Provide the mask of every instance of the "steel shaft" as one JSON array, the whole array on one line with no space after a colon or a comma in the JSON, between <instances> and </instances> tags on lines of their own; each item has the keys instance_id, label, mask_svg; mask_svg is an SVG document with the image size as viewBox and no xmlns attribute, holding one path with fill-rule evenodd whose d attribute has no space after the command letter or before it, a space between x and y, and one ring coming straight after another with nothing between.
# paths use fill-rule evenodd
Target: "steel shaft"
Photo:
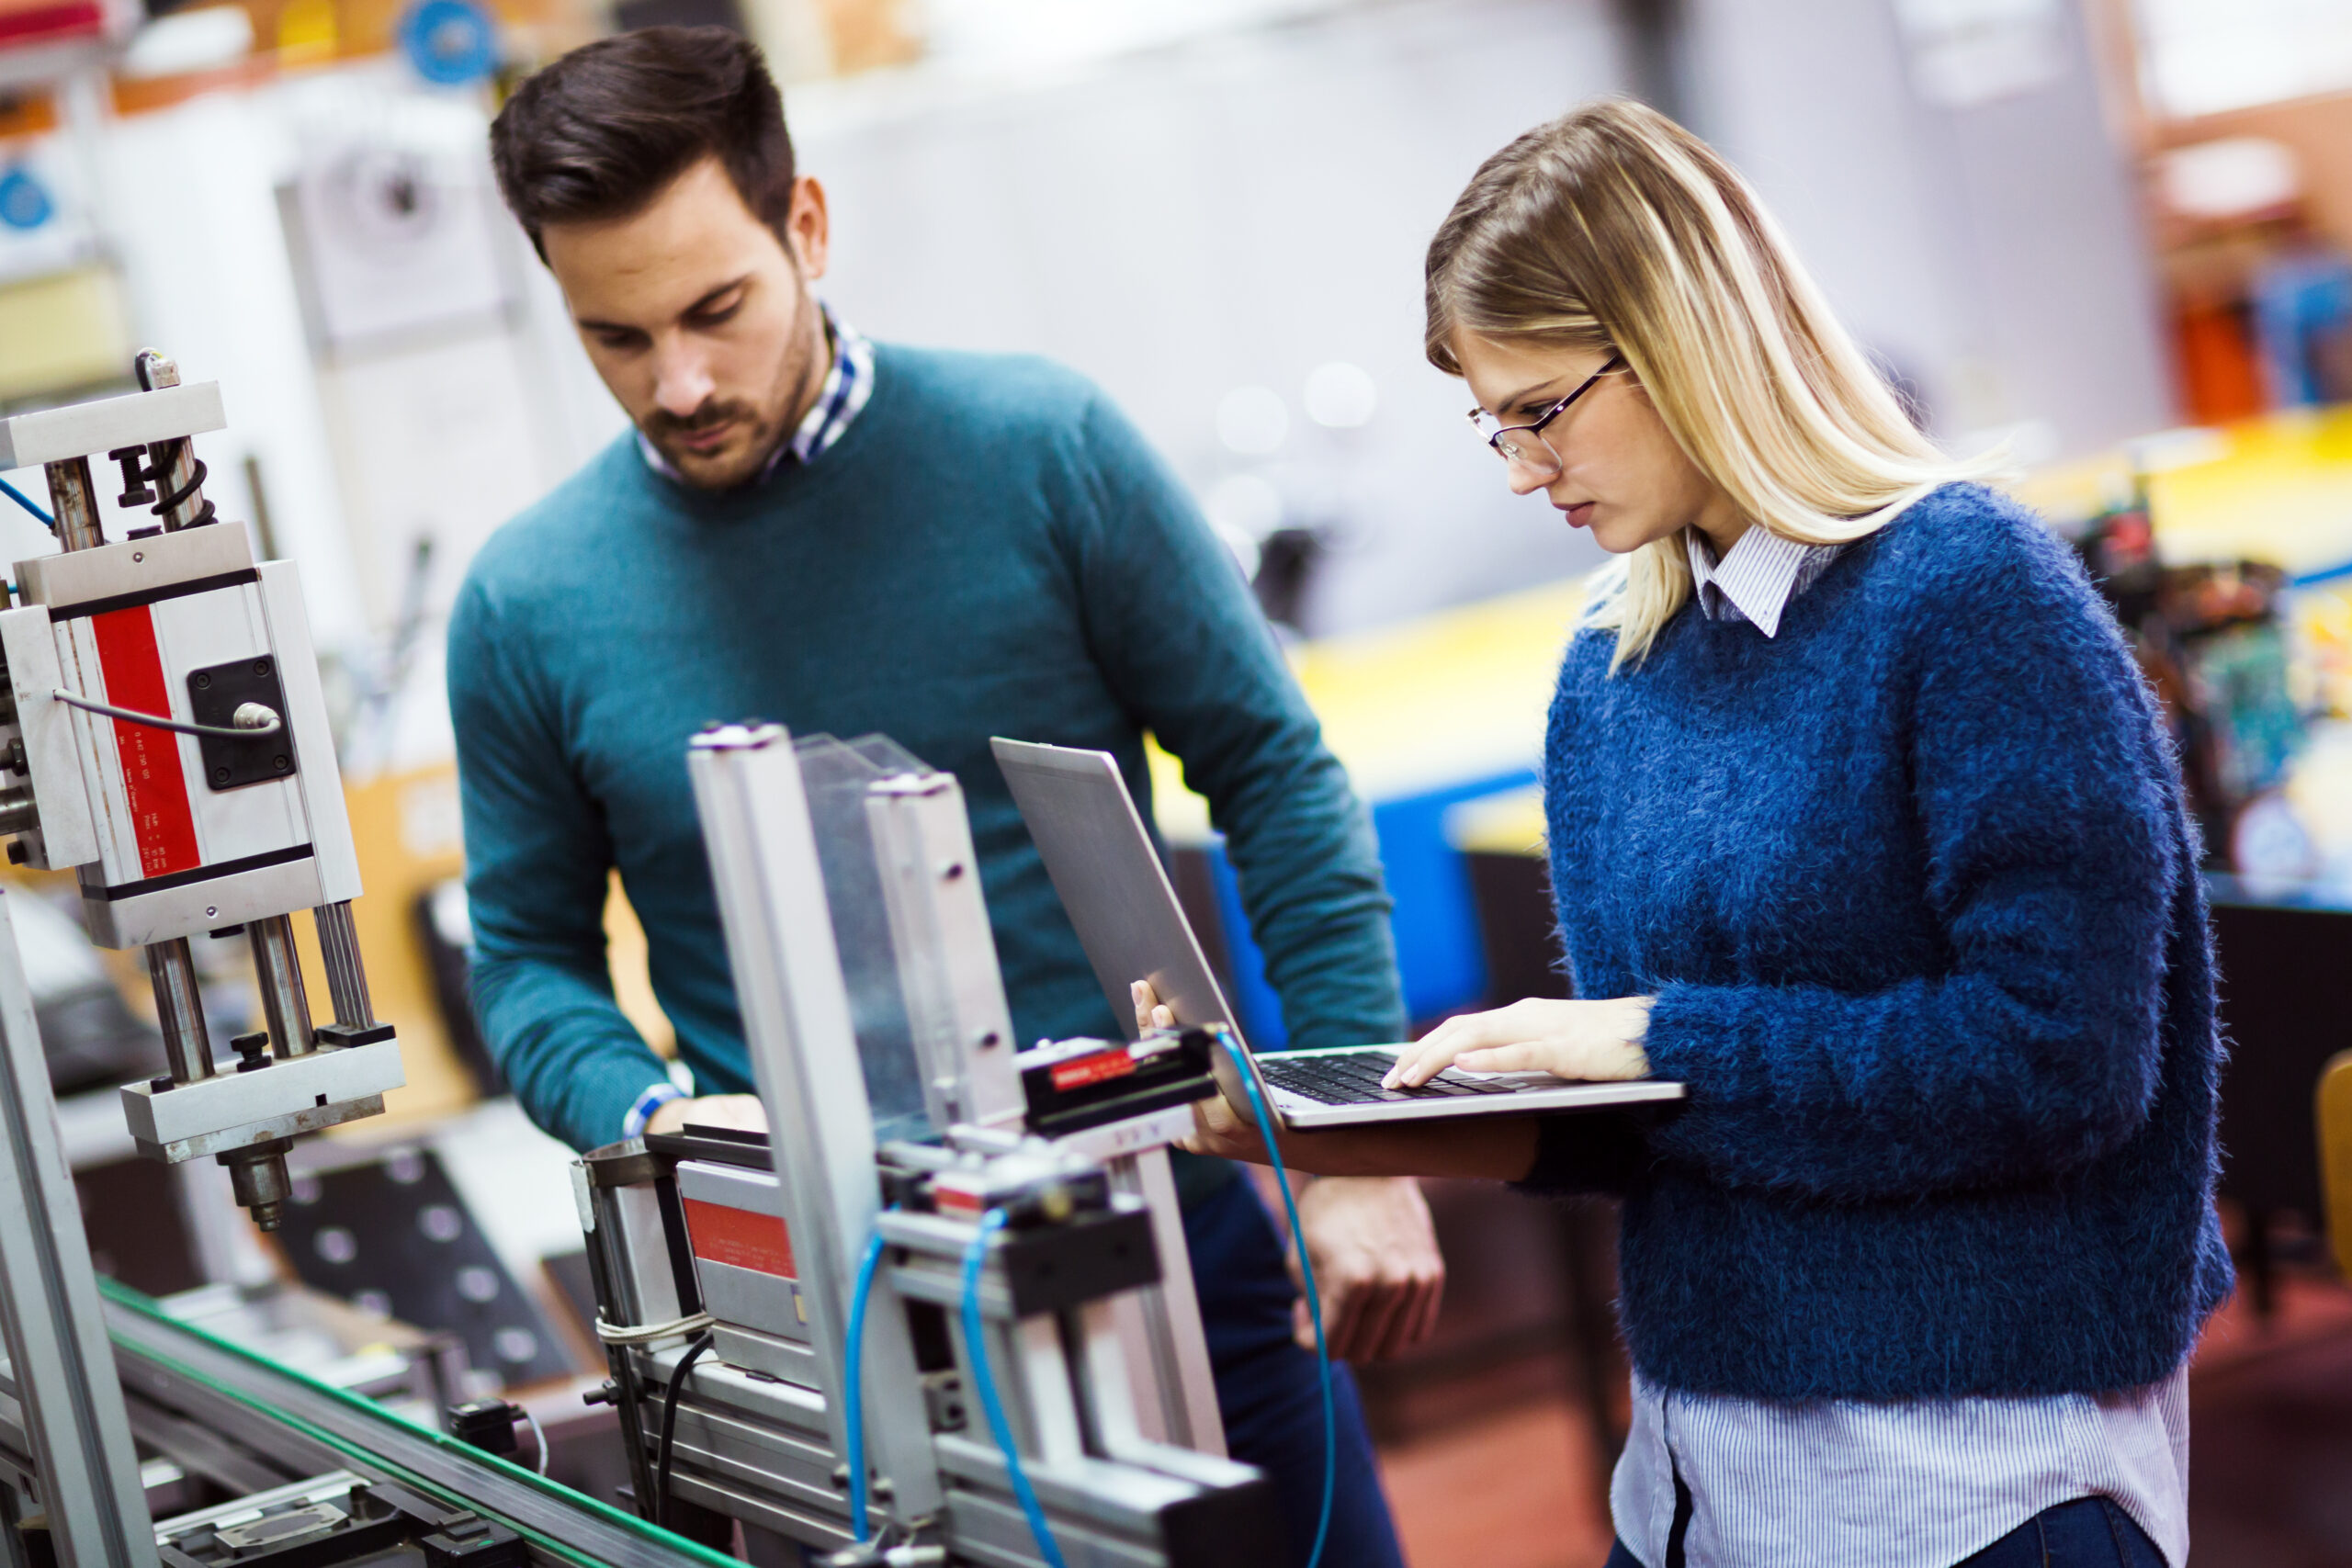
<instances>
[{"instance_id":1,"label":"steel shaft","mask_svg":"<svg viewBox=\"0 0 2352 1568\"><path fill-rule=\"evenodd\" d=\"M215 1073L190 945L184 937L149 945L145 951L168 1065L174 1083L187 1084L211 1077Z\"/></svg>"},{"instance_id":2,"label":"steel shaft","mask_svg":"<svg viewBox=\"0 0 2352 1568\"><path fill-rule=\"evenodd\" d=\"M318 907L312 913L321 946L329 992L336 1023L356 1028L371 1027L376 1023L350 902L340 901Z\"/></svg>"},{"instance_id":3,"label":"steel shaft","mask_svg":"<svg viewBox=\"0 0 2352 1568\"><path fill-rule=\"evenodd\" d=\"M280 915L250 921L247 930L266 1026L270 1034L274 1056L284 1061L310 1054L315 1044L304 982L288 916Z\"/></svg>"},{"instance_id":4,"label":"steel shaft","mask_svg":"<svg viewBox=\"0 0 2352 1568\"><path fill-rule=\"evenodd\" d=\"M50 491L56 536L63 550L74 551L104 544L96 491L87 458L84 457L47 463L44 469Z\"/></svg>"}]
</instances>

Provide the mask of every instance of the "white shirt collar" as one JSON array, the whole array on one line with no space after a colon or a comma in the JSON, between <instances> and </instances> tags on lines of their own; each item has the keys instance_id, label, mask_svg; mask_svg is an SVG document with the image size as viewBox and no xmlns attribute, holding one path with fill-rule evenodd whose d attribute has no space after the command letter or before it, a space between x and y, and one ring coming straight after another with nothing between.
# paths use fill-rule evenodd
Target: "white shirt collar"
<instances>
[{"instance_id":1,"label":"white shirt collar","mask_svg":"<svg viewBox=\"0 0 2352 1568\"><path fill-rule=\"evenodd\" d=\"M1774 533L1760 525L1750 525L1719 562L1702 531L1686 527L1684 538L1700 609L1712 620L1747 620L1770 638L1775 637L1787 604L1809 585L1844 548L1842 545L1812 546Z\"/></svg>"}]
</instances>

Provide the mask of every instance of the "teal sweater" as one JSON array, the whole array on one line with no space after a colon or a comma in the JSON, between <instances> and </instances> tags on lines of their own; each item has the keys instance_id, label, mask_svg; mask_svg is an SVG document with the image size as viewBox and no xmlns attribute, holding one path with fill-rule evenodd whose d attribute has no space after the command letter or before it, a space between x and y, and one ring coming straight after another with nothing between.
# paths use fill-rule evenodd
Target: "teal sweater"
<instances>
[{"instance_id":1,"label":"teal sweater","mask_svg":"<svg viewBox=\"0 0 2352 1568\"><path fill-rule=\"evenodd\" d=\"M1022 1040L1116 1032L1114 1018L987 747L991 734L1113 751L1148 816L1142 735L1153 732L1212 805L1295 1043L1307 1047L1399 1038L1405 1024L1372 831L1237 570L1174 479L1102 394L1079 376L1039 360L883 347L873 398L832 448L758 485L714 496L656 476L625 435L541 502L503 527L475 559L454 608L447 646L475 936L474 1001L487 1043L511 1088L538 1124L582 1149L617 1139L627 1110L664 1069L614 1002L601 919L608 868L616 866L650 940L651 981L702 1093L753 1087L685 765L687 739L707 721L763 716L801 733L887 734L962 784L1015 1026Z\"/></svg>"}]
</instances>

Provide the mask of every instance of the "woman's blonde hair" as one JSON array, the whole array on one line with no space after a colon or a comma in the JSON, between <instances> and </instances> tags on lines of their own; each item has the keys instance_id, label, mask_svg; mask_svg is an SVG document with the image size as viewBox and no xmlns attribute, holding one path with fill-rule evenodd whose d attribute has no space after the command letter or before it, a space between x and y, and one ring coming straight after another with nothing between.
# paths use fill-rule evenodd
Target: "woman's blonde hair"
<instances>
[{"instance_id":1,"label":"woman's blonde hair","mask_svg":"<svg viewBox=\"0 0 2352 1568\"><path fill-rule=\"evenodd\" d=\"M1481 165L1430 243L1426 266L1427 357L1442 371L1463 374L1453 345L1457 335L1621 355L1683 452L1755 525L1806 544L1845 543L1870 535L1939 485L1984 470L1947 457L1913 426L1901 404L1836 319L1747 184L1702 141L1659 113L1634 102L1605 101L1585 107L1520 137ZM1578 624L1617 630L1611 671L1640 660L1692 590L1680 536L1647 543L1601 576Z\"/></svg>"}]
</instances>

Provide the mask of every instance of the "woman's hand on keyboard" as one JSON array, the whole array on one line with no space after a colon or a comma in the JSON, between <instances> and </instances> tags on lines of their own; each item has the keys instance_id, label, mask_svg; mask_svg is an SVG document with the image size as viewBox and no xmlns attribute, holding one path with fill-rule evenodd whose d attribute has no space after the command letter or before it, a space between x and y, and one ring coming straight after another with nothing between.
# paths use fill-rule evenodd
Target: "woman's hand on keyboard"
<instances>
[{"instance_id":1,"label":"woman's hand on keyboard","mask_svg":"<svg viewBox=\"0 0 2352 1568\"><path fill-rule=\"evenodd\" d=\"M1386 1088L1419 1087L1448 1067L1487 1073L1540 1071L1577 1081L1614 1081L1644 1077L1650 1068L1642 1046L1653 998L1635 997L1601 1000L1527 998L1501 1009L1451 1017L1403 1053L1384 1081Z\"/></svg>"},{"instance_id":2,"label":"woman's hand on keyboard","mask_svg":"<svg viewBox=\"0 0 2352 1568\"><path fill-rule=\"evenodd\" d=\"M1416 1176L1517 1180L1528 1174L1536 1154L1536 1117L1479 1116L1383 1126L1306 1132L1292 1129L1281 1134L1282 1163L1295 1171L1338 1177ZM1268 1151L1250 1114L1236 1111L1220 1093L1194 1104L1194 1132L1177 1145L1193 1153L1261 1164L1271 1163Z\"/></svg>"}]
</instances>

